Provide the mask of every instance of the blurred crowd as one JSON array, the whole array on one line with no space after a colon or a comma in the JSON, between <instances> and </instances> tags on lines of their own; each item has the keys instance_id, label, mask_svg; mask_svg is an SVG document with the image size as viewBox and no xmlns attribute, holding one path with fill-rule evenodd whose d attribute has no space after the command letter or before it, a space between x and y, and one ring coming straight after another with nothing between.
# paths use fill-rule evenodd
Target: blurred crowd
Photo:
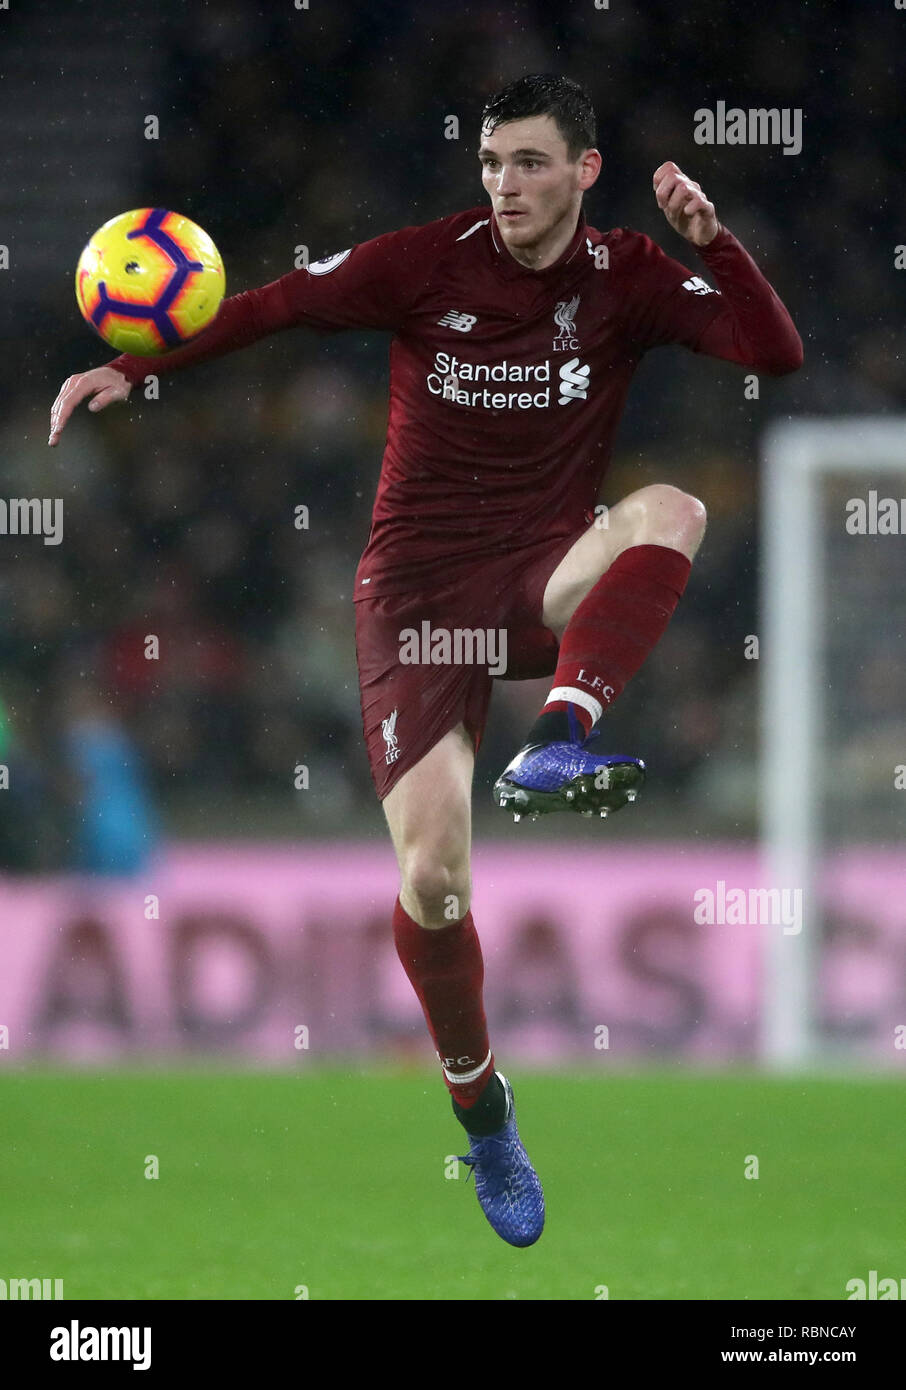
<instances>
[{"instance_id":1,"label":"blurred crowd","mask_svg":"<svg viewBox=\"0 0 906 1390\"><path fill-rule=\"evenodd\" d=\"M659 3L632 8L417 4L269 7L233 2L188 9L169 0L158 7L159 140L137 140L135 180L118 207L96 208L96 222L143 201L193 216L215 237L226 261L229 294L289 271L300 244L315 258L385 231L484 202L474 150L482 100L522 72L558 70L586 84L597 102L604 173L585 205L592 226L633 225L696 271L696 254L671 231L653 202L651 172L668 158L696 177L787 302L806 345L806 367L792 379L762 382L759 401L745 400L741 371L670 348L650 355L636 377L603 502L653 481L671 481L703 498L711 526L678 615L648 664L610 715L613 747L647 757L673 817L695 797L710 831L747 832L754 826L757 662L746 658L746 637L758 633L758 438L771 419L787 414L902 410L896 256L900 151L896 131L899 98L884 24L864 25L855 3L821 7L746 8ZM386 422L387 342L381 335L347 334L320 340L300 330L163 381L161 398L74 419L56 452L46 451L46 414L63 377L113 357L80 326L68 301L54 306L58 326L17 379L3 373L0 476L5 494L64 497L64 544L4 538L0 586L0 761L19 766L17 816L0 833L0 865L134 868L166 827L243 832L283 824L311 834L378 823L360 724L351 596L355 563L366 541ZM803 153L789 158L778 148L696 146L693 112L716 104L803 108ZM544 682L498 684L478 769L478 810L494 816L486 790L519 743L547 688ZM297 765L310 767L309 792L294 787ZM449 114L460 119L460 139L445 139ZM29 815L45 818L40 833L23 830ZM307 529L293 524L301 504L310 509Z\"/></svg>"}]
</instances>

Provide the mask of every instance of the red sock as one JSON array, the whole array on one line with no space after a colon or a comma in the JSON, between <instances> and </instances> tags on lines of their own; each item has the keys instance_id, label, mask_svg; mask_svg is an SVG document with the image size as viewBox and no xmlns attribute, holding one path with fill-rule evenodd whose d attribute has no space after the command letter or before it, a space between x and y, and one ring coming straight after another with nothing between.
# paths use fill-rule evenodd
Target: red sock
<instances>
[{"instance_id":1,"label":"red sock","mask_svg":"<svg viewBox=\"0 0 906 1390\"><path fill-rule=\"evenodd\" d=\"M475 1104L494 1071L482 998L483 957L470 910L460 921L439 929L425 929L407 914L397 897L392 924L397 953L420 1002L443 1070L444 1080L454 1099L466 1109Z\"/></svg>"},{"instance_id":2,"label":"red sock","mask_svg":"<svg viewBox=\"0 0 906 1390\"><path fill-rule=\"evenodd\" d=\"M662 635L686 586L692 562L679 551L656 545L639 545L622 552L577 607L563 632L553 686L541 714L572 708L587 736L605 708L613 703Z\"/></svg>"}]
</instances>

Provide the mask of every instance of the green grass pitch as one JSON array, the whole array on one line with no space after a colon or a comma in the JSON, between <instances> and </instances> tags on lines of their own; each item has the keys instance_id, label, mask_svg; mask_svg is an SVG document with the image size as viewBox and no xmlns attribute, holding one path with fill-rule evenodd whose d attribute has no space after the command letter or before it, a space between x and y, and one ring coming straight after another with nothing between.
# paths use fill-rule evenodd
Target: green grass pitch
<instances>
[{"instance_id":1,"label":"green grass pitch","mask_svg":"<svg viewBox=\"0 0 906 1390\"><path fill-rule=\"evenodd\" d=\"M421 1071L258 1073L128 1071L105 1074L20 1071L0 1077L2 1223L0 1227L0 1278L63 1278L66 1299L293 1300L303 1284L312 1300L594 1300L606 1285L610 1300L845 1299L847 1279L902 1276L906 1223L902 1199L903 1091L897 1079L777 1079L751 1074L541 1075L513 1072L521 1134L545 1184L548 1224L538 1245L522 1252L506 1246L490 1231L461 1165L458 1180L445 1177L445 1157L466 1150L439 1080ZM144 1177L149 1154L159 1160L159 1178ZM758 1179L744 1176L749 1155L758 1159Z\"/></svg>"}]
</instances>

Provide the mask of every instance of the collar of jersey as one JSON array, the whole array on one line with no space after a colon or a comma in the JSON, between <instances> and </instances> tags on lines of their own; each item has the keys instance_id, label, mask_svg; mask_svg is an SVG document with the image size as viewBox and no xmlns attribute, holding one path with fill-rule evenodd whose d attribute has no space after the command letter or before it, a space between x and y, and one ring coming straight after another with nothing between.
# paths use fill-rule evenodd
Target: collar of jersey
<instances>
[{"instance_id":1,"label":"collar of jersey","mask_svg":"<svg viewBox=\"0 0 906 1390\"><path fill-rule=\"evenodd\" d=\"M497 255L500 271L507 278L533 277L550 274L562 268L576 256L585 243L588 229L584 211L580 209L579 221L573 238L556 262L538 271L521 265L512 255L503 242L499 232L499 227L493 209L489 225L492 245Z\"/></svg>"}]
</instances>

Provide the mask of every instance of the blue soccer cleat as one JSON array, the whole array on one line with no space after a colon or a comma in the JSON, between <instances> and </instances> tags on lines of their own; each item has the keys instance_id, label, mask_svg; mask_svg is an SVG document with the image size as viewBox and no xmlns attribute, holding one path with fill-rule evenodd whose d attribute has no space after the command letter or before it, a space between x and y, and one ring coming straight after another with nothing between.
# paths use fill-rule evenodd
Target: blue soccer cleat
<instances>
[{"instance_id":1,"label":"blue soccer cleat","mask_svg":"<svg viewBox=\"0 0 906 1390\"><path fill-rule=\"evenodd\" d=\"M540 1181L519 1138L516 1122L512 1087L502 1073L497 1072L507 1094L507 1119L501 1130L494 1134L482 1137L469 1135L471 1153L459 1159L475 1174L475 1188L478 1200L488 1221L498 1235L513 1246L523 1248L534 1244L542 1233L545 1213L543 1192Z\"/></svg>"},{"instance_id":2,"label":"blue soccer cleat","mask_svg":"<svg viewBox=\"0 0 906 1390\"><path fill-rule=\"evenodd\" d=\"M513 811L515 820L557 810L575 810L587 817L597 813L601 818L634 801L645 779L645 765L642 760L624 755L595 755L587 751L587 744L599 736L601 730L594 730L582 743L562 741L527 745L521 749L494 784L493 795L499 807Z\"/></svg>"}]
</instances>

